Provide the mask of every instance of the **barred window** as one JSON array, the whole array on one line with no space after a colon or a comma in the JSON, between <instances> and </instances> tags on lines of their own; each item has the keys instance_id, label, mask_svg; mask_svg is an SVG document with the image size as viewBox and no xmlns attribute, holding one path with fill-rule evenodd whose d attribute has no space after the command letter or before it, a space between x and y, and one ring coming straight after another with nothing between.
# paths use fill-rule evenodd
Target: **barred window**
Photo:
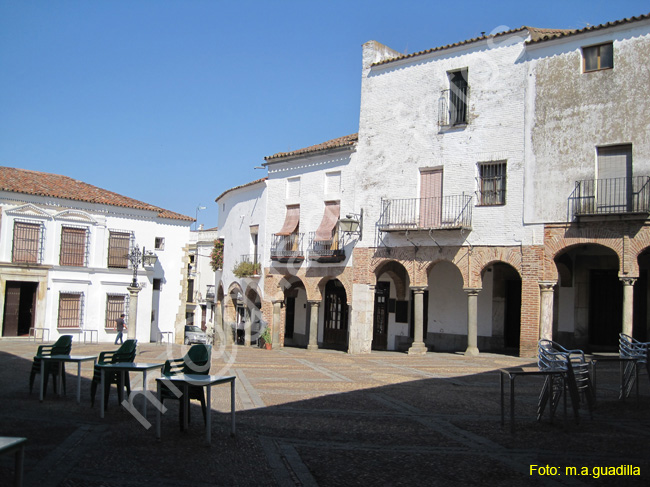
<instances>
[{"instance_id":1,"label":"barred window","mask_svg":"<svg viewBox=\"0 0 650 487\"><path fill-rule=\"evenodd\" d=\"M115 321L123 314L127 314L128 295L124 294L107 294L105 320L106 318L105 328L110 329L114 329L116 325Z\"/></svg>"},{"instance_id":2,"label":"barred window","mask_svg":"<svg viewBox=\"0 0 650 487\"><path fill-rule=\"evenodd\" d=\"M506 201L506 162L492 162L490 163L480 163L478 167L479 171L479 186L480 198L479 196L480 205L504 205Z\"/></svg>"},{"instance_id":3,"label":"barred window","mask_svg":"<svg viewBox=\"0 0 650 487\"><path fill-rule=\"evenodd\" d=\"M83 293L71 292L61 292L59 295L59 306L57 328L81 328L83 323Z\"/></svg>"},{"instance_id":4,"label":"barred window","mask_svg":"<svg viewBox=\"0 0 650 487\"><path fill-rule=\"evenodd\" d=\"M19 221L14 221L13 247L12 252L12 262L17 263L41 263L41 248L42 228L40 223L34 223Z\"/></svg>"},{"instance_id":5,"label":"barred window","mask_svg":"<svg viewBox=\"0 0 650 487\"><path fill-rule=\"evenodd\" d=\"M88 232L86 228L78 227L63 226L61 234L60 263L61 266L86 266L87 242Z\"/></svg>"},{"instance_id":6,"label":"barred window","mask_svg":"<svg viewBox=\"0 0 650 487\"><path fill-rule=\"evenodd\" d=\"M108 263L108 268L128 268L128 256L130 248L131 237L131 233L129 232L109 231Z\"/></svg>"}]
</instances>

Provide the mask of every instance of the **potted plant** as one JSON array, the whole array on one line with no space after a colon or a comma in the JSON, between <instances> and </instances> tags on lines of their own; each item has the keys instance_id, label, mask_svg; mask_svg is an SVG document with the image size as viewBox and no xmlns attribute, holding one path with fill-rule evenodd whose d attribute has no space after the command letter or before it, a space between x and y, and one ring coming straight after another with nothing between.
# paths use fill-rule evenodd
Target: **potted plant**
<instances>
[{"instance_id":1,"label":"potted plant","mask_svg":"<svg viewBox=\"0 0 650 487\"><path fill-rule=\"evenodd\" d=\"M233 269L233 274L239 278L256 276L260 274L261 266L259 262L255 263L246 261L242 261L237 264Z\"/></svg>"},{"instance_id":2,"label":"potted plant","mask_svg":"<svg viewBox=\"0 0 650 487\"><path fill-rule=\"evenodd\" d=\"M224 244L223 240L214 240L214 246L211 253L211 268L215 271L222 269L223 265L223 260Z\"/></svg>"},{"instance_id":3,"label":"potted plant","mask_svg":"<svg viewBox=\"0 0 650 487\"><path fill-rule=\"evenodd\" d=\"M271 333L269 327L266 327L262 333L261 332L260 338L263 342L263 344L265 348L270 350L272 347L272 338Z\"/></svg>"}]
</instances>

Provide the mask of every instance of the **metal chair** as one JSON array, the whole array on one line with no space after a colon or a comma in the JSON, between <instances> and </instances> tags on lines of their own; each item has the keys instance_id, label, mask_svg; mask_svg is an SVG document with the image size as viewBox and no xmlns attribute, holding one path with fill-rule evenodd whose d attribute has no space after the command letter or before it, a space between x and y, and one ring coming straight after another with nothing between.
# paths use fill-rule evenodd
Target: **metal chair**
<instances>
[{"instance_id":1,"label":"metal chair","mask_svg":"<svg viewBox=\"0 0 650 487\"><path fill-rule=\"evenodd\" d=\"M594 395L591 383L589 364L585 359L583 351L577 349L569 350L550 340L540 340L538 344L538 369L559 373L547 376L539 398L537 420L541 419L546 406L550 402L551 419L553 417L561 398L564 398L564 408L566 416L566 404L568 394L571 398L575 421L579 424L579 410L581 402L586 402L591 418L594 404Z\"/></svg>"},{"instance_id":2,"label":"metal chair","mask_svg":"<svg viewBox=\"0 0 650 487\"><path fill-rule=\"evenodd\" d=\"M633 387L636 383L637 395L638 399L638 368L645 365L650 379L650 360L648 360L650 351L650 342L641 342L626 334L620 332L619 337L619 356L622 358L631 359L633 360L626 361L624 366L621 391L619 399L623 399L623 397L629 397Z\"/></svg>"}]
</instances>

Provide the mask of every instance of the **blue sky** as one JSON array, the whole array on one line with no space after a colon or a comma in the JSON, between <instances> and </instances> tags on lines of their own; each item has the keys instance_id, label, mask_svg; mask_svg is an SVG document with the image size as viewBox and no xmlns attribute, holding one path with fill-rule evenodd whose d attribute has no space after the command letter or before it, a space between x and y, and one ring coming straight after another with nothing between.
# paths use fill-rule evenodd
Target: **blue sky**
<instances>
[{"instance_id":1,"label":"blue sky","mask_svg":"<svg viewBox=\"0 0 650 487\"><path fill-rule=\"evenodd\" d=\"M266 155L297 149L358 131L362 45L372 39L406 54L471 38L487 32L526 25L557 28L579 28L650 12L650 4L646 1L473 1L458 2L370 0L325 1L265 0L57 0L0 0L0 165L61 174L193 217L199 204L208 208L197 214L206 228L217 225L216 197L226 189L263 177L267 172L257 169Z\"/></svg>"}]
</instances>

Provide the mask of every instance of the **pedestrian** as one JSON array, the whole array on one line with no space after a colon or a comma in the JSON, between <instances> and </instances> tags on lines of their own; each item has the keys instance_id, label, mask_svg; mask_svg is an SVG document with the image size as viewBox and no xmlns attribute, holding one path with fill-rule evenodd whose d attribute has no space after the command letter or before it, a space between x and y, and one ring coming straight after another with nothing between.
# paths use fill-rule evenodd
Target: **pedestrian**
<instances>
[{"instance_id":1,"label":"pedestrian","mask_svg":"<svg viewBox=\"0 0 650 487\"><path fill-rule=\"evenodd\" d=\"M121 314L119 318L117 320L116 318L116 323L117 335L115 341L115 345L117 345L119 339L119 343L122 344L123 342L123 331L127 328L124 320L125 314Z\"/></svg>"}]
</instances>

